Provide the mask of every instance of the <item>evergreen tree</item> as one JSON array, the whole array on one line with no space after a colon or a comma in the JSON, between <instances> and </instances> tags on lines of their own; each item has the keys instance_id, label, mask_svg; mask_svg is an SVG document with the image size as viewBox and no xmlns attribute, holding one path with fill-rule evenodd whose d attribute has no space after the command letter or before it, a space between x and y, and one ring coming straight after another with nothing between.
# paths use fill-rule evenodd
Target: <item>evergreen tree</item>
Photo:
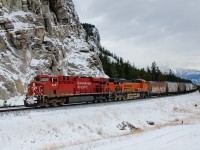
<instances>
[{"instance_id":1,"label":"evergreen tree","mask_svg":"<svg viewBox=\"0 0 200 150\"><path fill-rule=\"evenodd\" d=\"M118 78L135 79L140 78L144 79L148 81L152 80L153 81L167 81L186 82L192 82L189 80L187 80L176 77L173 73L171 69L168 74L166 73L162 73L154 60L154 62L152 62L151 67L147 67L146 71L144 68L140 69L137 69L134 64L130 65L132 64L128 61L124 61L123 58L119 57L115 54L110 52L110 51L103 47L100 47L99 51L100 51L99 57L102 62L103 68L105 73L111 78ZM96 26L87 23L83 23L82 25L85 30L87 35L86 36L87 40L90 36L93 36L93 30L95 27ZM116 60L113 63L110 59L110 57L111 57Z\"/></svg>"}]
</instances>

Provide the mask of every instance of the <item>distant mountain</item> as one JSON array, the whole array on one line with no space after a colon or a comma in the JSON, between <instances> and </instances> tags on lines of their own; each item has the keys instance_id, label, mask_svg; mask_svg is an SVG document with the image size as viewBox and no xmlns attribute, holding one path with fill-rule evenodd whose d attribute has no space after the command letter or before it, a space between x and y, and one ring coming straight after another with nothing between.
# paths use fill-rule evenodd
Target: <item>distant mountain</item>
<instances>
[{"instance_id":1,"label":"distant mountain","mask_svg":"<svg viewBox=\"0 0 200 150\"><path fill-rule=\"evenodd\" d=\"M177 76L182 78L191 80L193 83L200 85L200 70L188 69L179 69L181 68L173 70L174 74Z\"/></svg>"},{"instance_id":2,"label":"distant mountain","mask_svg":"<svg viewBox=\"0 0 200 150\"><path fill-rule=\"evenodd\" d=\"M200 70L191 69L187 69L177 68L178 69L173 69L172 71L176 76L181 78L190 80L194 83L200 85ZM164 72L169 72L170 69L166 67L161 67L161 71Z\"/></svg>"}]
</instances>

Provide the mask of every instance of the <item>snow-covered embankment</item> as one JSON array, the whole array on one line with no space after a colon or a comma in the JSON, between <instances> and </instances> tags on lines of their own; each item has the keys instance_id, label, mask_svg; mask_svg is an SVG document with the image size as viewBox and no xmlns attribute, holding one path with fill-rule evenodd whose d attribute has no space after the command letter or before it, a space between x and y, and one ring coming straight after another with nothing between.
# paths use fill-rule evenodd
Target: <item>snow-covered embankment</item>
<instances>
[{"instance_id":1,"label":"snow-covered embankment","mask_svg":"<svg viewBox=\"0 0 200 150\"><path fill-rule=\"evenodd\" d=\"M28 111L9 114L0 114L0 122L1 126L0 131L1 136L0 141L0 149L31 149L29 148L38 149L84 149L91 149L98 148L98 146L102 146L102 142L107 144L117 138L122 137L126 138L127 140L131 140L131 135L137 133L142 134L147 131L167 126L180 125L189 123L196 123L198 127L200 120L199 116L200 114L200 94L196 92L190 94L178 96L153 99L135 103L134 101L121 103L109 103L105 105L93 105L59 108L40 110ZM200 137L200 131L199 133L198 137ZM117 142L119 144L119 138Z\"/></svg>"}]
</instances>

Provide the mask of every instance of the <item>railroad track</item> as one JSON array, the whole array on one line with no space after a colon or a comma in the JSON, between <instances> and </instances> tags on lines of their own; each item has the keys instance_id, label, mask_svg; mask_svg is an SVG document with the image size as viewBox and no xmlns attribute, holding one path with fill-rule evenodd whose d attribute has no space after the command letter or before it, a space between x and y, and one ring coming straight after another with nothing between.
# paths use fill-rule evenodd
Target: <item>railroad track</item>
<instances>
[{"instance_id":1,"label":"railroad track","mask_svg":"<svg viewBox=\"0 0 200 150\"><path fill-rule=\"evenodd\" d=\"M31 108L26 107L22 105L17 105L19 106L10 106L4 107L0 107L0 114L2 112L6 112L17 111L26 110ZM33 109L33 108L32 107L32 109Z\"/></svg>"},{"instance_id":2,"label":"railroad track","mask_svg":"<svg viewBox=\"0 0 200 150\"><path fill-rule=\"evenodd\" d=\"M67 106L69 108L67 109L82 108L91 107L106 106L107 104L108 103L112 105L116 105L126 103L134 103L148 101L156 98L158 99L167 97L180 96L186 94L191 94L189 93L184 93L182 94L175 95L171 95L159 96L161 97L155 96L150 98L134 99L130 100L116 101L112 101L96 103L77 103L67 104L60 106L41 107L36 108L32 107L26 107L23 105L14 106L4 107L0 107L0 113L7 112L15 112L19 111L34 110L43 110L56 109L60 109L65 107L65 110Z\"/></svg>"},{"instance_id":3,"label":"railroad track","mask_svg":"<svg viewBox=\"0 0 200 150\"><path fill-rule=\"evenodd\" d=\"M0 106L0 109L7 108L12 108L21 107L25 105L15 105L13 106Z\"/></svg>"}]
</instances>

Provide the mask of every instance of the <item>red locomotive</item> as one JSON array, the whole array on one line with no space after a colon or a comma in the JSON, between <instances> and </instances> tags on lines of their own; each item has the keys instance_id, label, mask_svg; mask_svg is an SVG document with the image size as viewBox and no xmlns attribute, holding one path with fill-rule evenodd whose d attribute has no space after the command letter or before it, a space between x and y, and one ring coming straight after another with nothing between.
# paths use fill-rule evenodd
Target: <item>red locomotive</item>
<instances>
[{"instance_id":1,"label":"red locomotive","mask_svg":"<svg viewBox=\"0 0 200 150\"><path fill-rule=\"evenodd\" d=\"M45 75L39 75L35 77L33 82L31 82L28 86L28 90L25 102L25 106L40 106L57 105L61 105L65 103L76 102L83 102L87 101L88 102L97 100L101 99L105 99L107 95L107 91L106 84L108 81L108 79L101 78L81 77L82 78L71 76L65 76Z\"/></svg>"},{"instance_id":2,"label":"red locomotive","mask_svg":"<svg viewBox=\"0 0 200 150\"><path fill-rule=\"evenodd\" d=\"M139 80L112 79L101 78L83 77L66 76L46 75L37 75L34 79L28 86L28 91L26 97L24 101L25 106L32 106L37 107L53 105L53 106L57 105L61 105L70 103L93 102L107 101L122 100L140 98L149 97L153 95L162 95L187 92L193 91L197 89L197 87L190 83L164 82L155 82L151 81L147 82L141 79Z\"/></svg>"}]
</instances>

